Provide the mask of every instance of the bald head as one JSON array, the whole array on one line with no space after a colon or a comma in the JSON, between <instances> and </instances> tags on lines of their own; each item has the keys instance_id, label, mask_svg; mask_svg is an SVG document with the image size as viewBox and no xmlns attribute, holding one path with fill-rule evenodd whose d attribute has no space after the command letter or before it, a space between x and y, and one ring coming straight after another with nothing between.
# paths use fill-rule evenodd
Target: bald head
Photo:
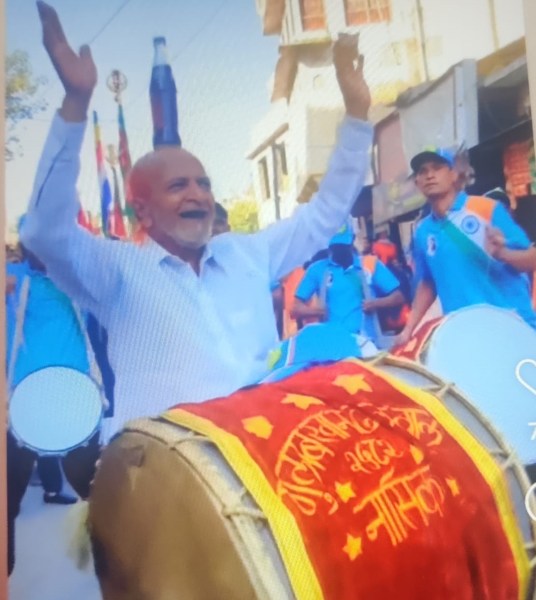
<instances>
[{"instance_id":1,"label":"bald head","mask_svg":"<svg viewBox=\"0 0 536 600\"><path fill-rule=\"evenodd\" d=\"M129 174L128 181L129 195L132 201L137 200L150 200L153 184L161 178L166 167L174 164L179 165L186 164L190 161L198 164L204 174L204 169L201 162L193 155L183 148L167 146L159 148L142 156L134 165Z\"/></svg>"},{"instance_id":2,"label":"bald head","mask_svg":"<svg viewBox=\"0 0 536 600\"><path fill-rule=\"evenodd\" d=\"M215 204L211 189L210 181L201 162L189 152L179 147L162 147L144 156L137 161L130 173L128 183L129 197L135 209L138 220L142 228L158 243L180 256L180 249L184 247L190 249L202 248L210 237L214 218Z\"/></svg>"}]
</instances>

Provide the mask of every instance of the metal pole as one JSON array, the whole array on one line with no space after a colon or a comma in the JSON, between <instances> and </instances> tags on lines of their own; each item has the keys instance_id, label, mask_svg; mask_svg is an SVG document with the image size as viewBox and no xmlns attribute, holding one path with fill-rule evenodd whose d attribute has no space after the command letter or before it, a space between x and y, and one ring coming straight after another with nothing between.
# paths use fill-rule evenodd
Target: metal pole
<instances>
[{"instance_id":1,"label":"metal pole","mask_svg":"<svg viewBox=\"0 0 536 600\"><path fill-rule=\"evenodd\" d=\"M422 4L421 0L416 0L416 5L417 19L419 31L420 45L421 51L421 55L423 66L425 81L429 81L430 77L428 63L427 49L426 42L426 35L424 25L424 21Z\"/></svg>"},{"instance_id":2,"label":"metal pole","mask_svg":"<svg viewBox=\"0 0 536 600\"><path fill-rule=\"evenodd\" d=\"M495 0L488 0L489 11L490 13L491 28L492 32L494 49L496 52L500 47L500 42L499 38L497 20L495 6Z\"/></svg>"}]
</instances>

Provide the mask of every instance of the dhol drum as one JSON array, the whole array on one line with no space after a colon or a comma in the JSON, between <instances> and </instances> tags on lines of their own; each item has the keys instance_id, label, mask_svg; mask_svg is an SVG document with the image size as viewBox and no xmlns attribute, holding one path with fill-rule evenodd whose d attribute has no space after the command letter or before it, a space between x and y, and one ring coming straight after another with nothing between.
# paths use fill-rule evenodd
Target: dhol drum
<instances>
[{"instance_id":1,"label":"dhol drum","mask_svg":"<svg viewBox=\"0 0 536 600\"><path fill-rule=\"evenodd\" d=\"M104 450L91 491L88 524L93 543L94 561L104 600L231 599L360 600L374 598L425 600L533 598L534 530L523 503L530 486L524 470L500 436L461 393L419 365L387 355L366 363L354 359L312 368L279 381L237 392L229 397L195 405L180 405L156 419L132 422Z\"/></svg>"},{"instance_id":2,"label":"dhol drum","mask_svg":"<svg viewBox=\"0 0 536 600\"><path fill-rule=\"evenodd\" d=\"M86 442L98 431L103 412L103 403L101 391L96 383L87 375L67 367L49 367L34 372L27 376L14 388L9 401L9 427L18 442L41 455L63 455Z\"/></svg>"},{"instance_id":3,"label":"dhol drum","mask_svg":"<svg viewBox=\"0 0 536 600\"><path fill-rule=\"evenodd\" d=\"M536 442L533 437L536 419L536 332L514 313L489 306L476 306L463 309L428 324L404 347L396 349L394 353L420 362L430 371L453 383L467 394L471 401L493 424L515 450L525 466L536 463Z\"/></svg>"}]
</instances>

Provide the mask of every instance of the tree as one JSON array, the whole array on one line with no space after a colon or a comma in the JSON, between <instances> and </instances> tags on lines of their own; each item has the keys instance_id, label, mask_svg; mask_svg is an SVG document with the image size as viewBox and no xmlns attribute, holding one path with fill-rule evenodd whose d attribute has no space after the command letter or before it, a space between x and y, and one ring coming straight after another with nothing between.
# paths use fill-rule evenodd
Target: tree
<instances>
[{"instance_id":1,"label":"tree","mask_svg":"<svg viewBox=\"0 0 536 600\"><path fill-rule=\"evenodd\" d=\"M19 140L15 132L16 126L20 121L33 118L37 114L46 108L46 101L42 98L36 98L37 91L45 82L44 78L34 76L27 52L16 50L6 55L5 64L5 117L7 128L5 147L5 160L11 160L19 149Z\"/></svg>"},{"instance_id":2,"label":"tree","mask_svg":"<svg viewBox=\"0 0 536 600\"><path fill-rule=\"evenodd\" d=\"M248 195L238 198L231 203L228 208L228 220L232 231L247 233L252 233L259 230L258 209L257 202Z\"/></svg>"}]
</instances>

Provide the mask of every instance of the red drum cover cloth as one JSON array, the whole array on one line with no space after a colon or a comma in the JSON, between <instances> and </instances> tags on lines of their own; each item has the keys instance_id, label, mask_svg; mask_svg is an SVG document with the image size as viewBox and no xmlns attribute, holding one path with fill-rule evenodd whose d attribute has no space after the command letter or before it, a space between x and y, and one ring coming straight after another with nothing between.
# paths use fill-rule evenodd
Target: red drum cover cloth
<instances>
[{"instance_id":1,"label":"red drum cover cloth","mask_svg":"<svg viewBox=\"0 0 536 600\"><path fill-rule=\"evenodd\" d=\"M217 446L266 515L297 598L336 600L382 599L413 600L524 599L530 570L504 478L493 458L435 396L401 382L364 363L352 360L304 371L282 381L237 392L231 396L199 404L181 405L164 414L164 418L208 436Z\"/></svg>"}]
</instances>

